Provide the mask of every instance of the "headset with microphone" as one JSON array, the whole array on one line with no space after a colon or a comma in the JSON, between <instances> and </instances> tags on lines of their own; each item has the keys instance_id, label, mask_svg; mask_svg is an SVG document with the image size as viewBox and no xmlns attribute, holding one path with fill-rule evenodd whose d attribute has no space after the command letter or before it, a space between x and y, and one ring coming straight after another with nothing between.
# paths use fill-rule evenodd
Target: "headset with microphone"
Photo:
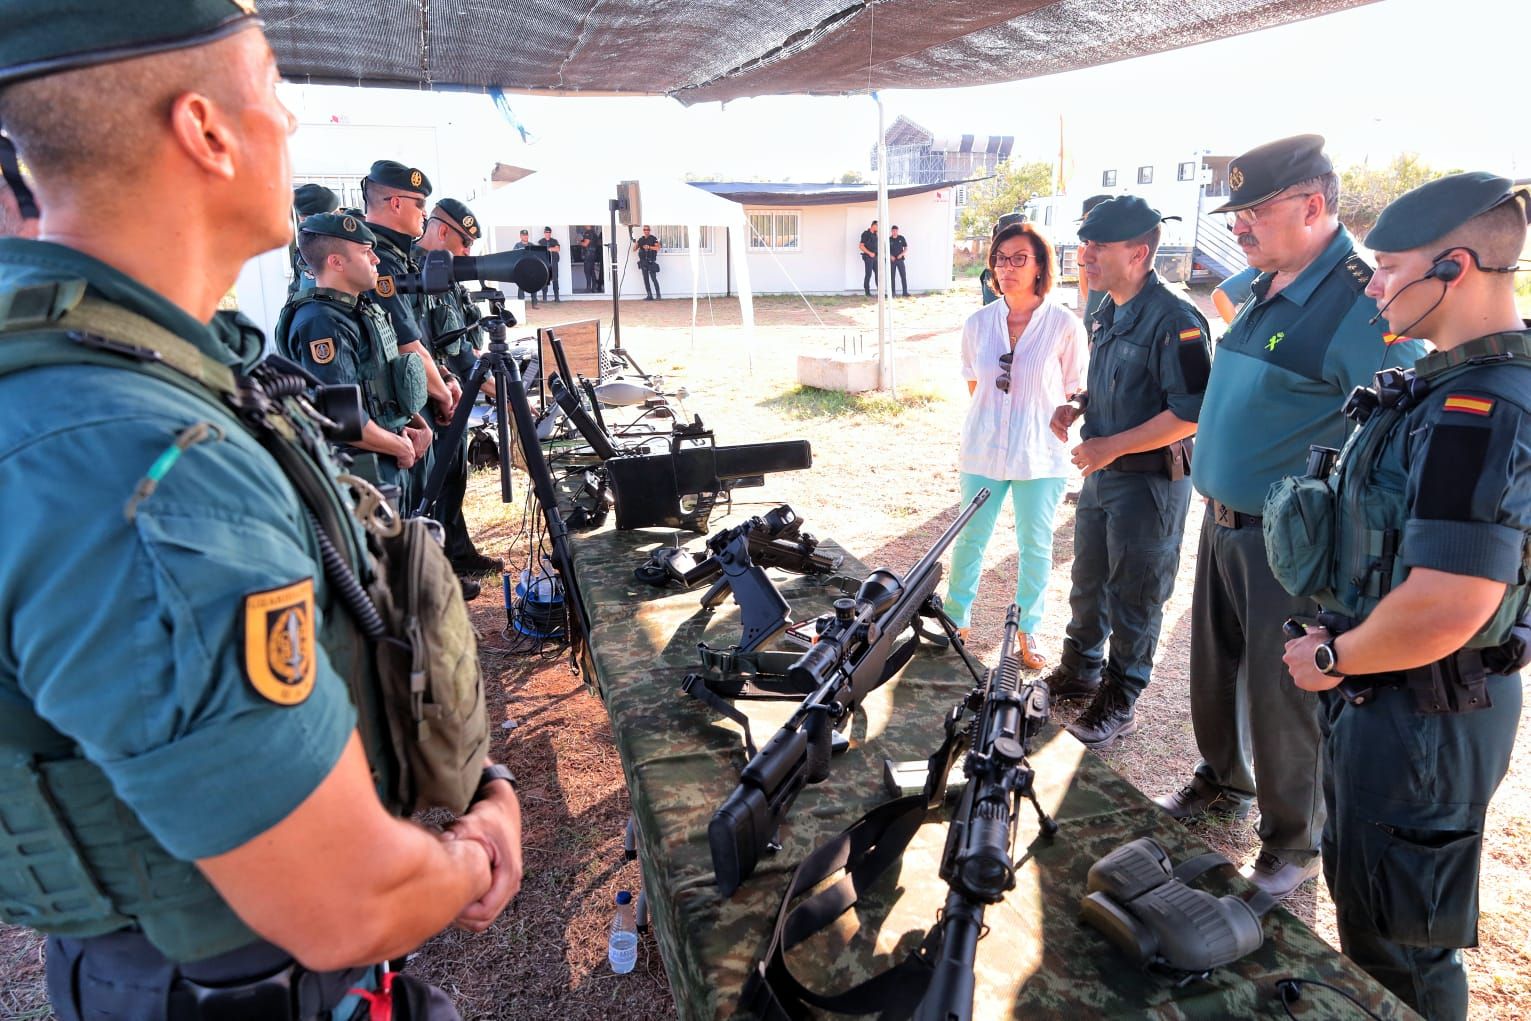
<instances>
[{"instance_id":1,"label":"headset with microphone","mask_svg":"<svg viewBox=\"0 0 1531 1021\"><path fill-rule=\"evenodd\" d=\"M1436 279L1444 284L1442 291L1434 304L1405 329L1394 331L1398 336L1404 336L1416 325L1432 312L1444 298L1449 284L1461 276L1463 269L1461 263L1445 257L1455 251L1460 250L1467 251L1477 265L1477 253L1469 249L1461 249L1453 248L1439 254L1426 272L1419 278L1406 285L1391 297L1368 322L1368 325L1374 325L1381 320L1387 309L1411 287Z\"/></svg>"}]
</instances>

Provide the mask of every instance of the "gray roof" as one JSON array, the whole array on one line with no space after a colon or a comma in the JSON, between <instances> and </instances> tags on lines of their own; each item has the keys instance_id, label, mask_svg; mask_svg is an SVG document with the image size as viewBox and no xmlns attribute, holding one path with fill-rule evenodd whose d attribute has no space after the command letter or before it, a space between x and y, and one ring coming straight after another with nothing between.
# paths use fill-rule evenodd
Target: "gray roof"
<instances>
[{"instance_id":1,"label":"gray roof","mask_svg":"<svg viewBox=\"0 0 1531 1021\"><path fill-rule=\"evenodd\" d=\"M877 200L876 184L854 185L830 183L692 182L693 186L738 203L759 206L798 206L848 204ZM915 185L888 187L889 199L909 196L951 187L967 181L957 180Z\"/></svg>"}]
</instances>

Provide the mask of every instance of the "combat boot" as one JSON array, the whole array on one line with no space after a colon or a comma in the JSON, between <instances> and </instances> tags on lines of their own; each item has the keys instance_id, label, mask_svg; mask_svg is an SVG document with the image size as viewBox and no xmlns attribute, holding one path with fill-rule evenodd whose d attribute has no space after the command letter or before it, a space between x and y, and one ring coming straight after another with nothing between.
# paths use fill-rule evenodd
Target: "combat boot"
<instances>
[{"instance_id":1,"label":"combat boot","mask_svg":"<svg viewBox=\"0 0 1531 1021\"><path fill-rule=\"evenodd\" d=\"M1189 822L1205 816L1212 816L1224 819L1241 820L1250 813L1254 798L1219 786L1195 774L1190 783L1175 793L1153 799L1157 805L1181 822Z\"/></svg>"},{"instance_id":2,"label":"combat boot","mask_svg":"<svg viewBox=\"0 0 1531 1021\"><path fill-rule=\"evenodd\" d=\"M1134 713L1132 700L1116 685L1107 683L1101 686L1094 699L1077 720L1065 729L1089 748L1098 749L1108 746L1118 738L1135 733L1139 726Z\"/></svg>"},{"instance_id":3,"label":"combat boot","mask_svg":"<svg viewBox=\"0 0 1531 1021\"><path fill-rule=\"evenodd\" d=\"M1068 701L1094 698L1101 687L1101 676L1087 677L1078 674L1061 665L1056 667L1044 678L1053 701Z\"/></svg>"}]
</instances>

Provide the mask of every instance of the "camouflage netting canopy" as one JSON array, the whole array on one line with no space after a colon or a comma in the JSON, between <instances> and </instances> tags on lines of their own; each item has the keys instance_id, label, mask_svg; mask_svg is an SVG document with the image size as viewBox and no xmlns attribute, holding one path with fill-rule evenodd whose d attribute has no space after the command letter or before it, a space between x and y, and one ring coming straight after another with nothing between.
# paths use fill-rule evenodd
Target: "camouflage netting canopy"
<instances>
[{"instance_id":1,"label":"camouflage netting canopy","mask_svg":"<svg viewBox=\"0 0 1531 1021\"><path fill-rule=\"evenodd\" d=\"M969 86L1045 75L1160 52L1346 9L1372 0L1051 0L786 0L772 4L751 0L527 0L499 3L481 0L265 0L259 5L284 74L299 82L427 88L464 88L594 95L668 94L685 104L789 93L840 94L882 89Z\"/></svg>"}]
</instances>

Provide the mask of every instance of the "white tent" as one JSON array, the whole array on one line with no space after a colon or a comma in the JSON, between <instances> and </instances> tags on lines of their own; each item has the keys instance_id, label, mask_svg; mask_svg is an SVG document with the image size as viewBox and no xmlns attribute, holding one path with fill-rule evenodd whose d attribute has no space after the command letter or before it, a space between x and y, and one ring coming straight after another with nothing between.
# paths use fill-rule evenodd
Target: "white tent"
<instances>
[{"instance_id":1,"label":"white tent","mask_svg":"<svg viewBox=\"0 0 1531 1021\"><path fill-rule=\"evenodd\" d=\"M493 228L531 222L577 224L609 222L608 200L616 198L619 180L638 180L642 222L685 226L691 239L690 252L693 336L696 326L701 268L697 239L703 226L728 228L732 269L737 284L746 348L752 365L754 341L753 305L748 266L749 225L742 206L666 176L654 174L606 174L583 169L543 169L471 202L488 238L494 236Z\"/></svg>"}]
</instances>

